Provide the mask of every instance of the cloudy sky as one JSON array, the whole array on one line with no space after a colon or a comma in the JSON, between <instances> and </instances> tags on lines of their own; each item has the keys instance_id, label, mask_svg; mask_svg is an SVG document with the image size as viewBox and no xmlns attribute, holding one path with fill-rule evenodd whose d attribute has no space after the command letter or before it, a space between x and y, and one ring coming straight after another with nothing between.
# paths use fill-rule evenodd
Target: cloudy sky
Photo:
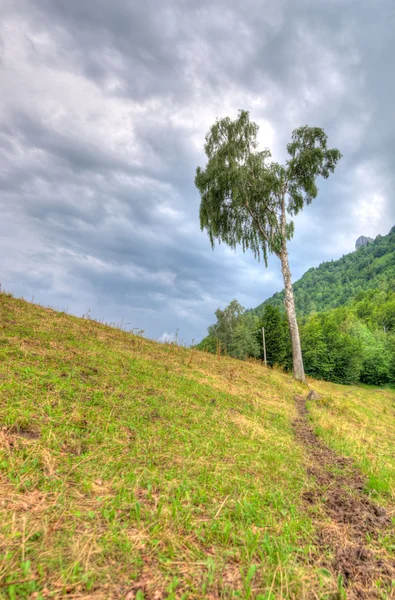
<instances>
[{"instance_id":1,"label":"cloudy sky","mask_svg":"<svg viewBox=\"0 0 395 600\"><path fill-rule=\"evenodd\" d=\"M385 234L395 222L395 130L394 108L395 2L387 0L199 0L0 0L0 203L2 222L0 239L1 285L16 295L80 315L90 310L93 317L145 330L146 335L159 339L178 332L183 341L200 340L213 320L213 312L236 297L245 307L253 307L283 287L277 259L271 259L268 270L250 255L221 246L212 251L206 233L199 231L199 195L193 184L196 165L204 165L204 135L217 117L234 116L243 107L260 126L260 144L270 147L276 160L285 159L285 146L294 128L306 124L324 127L331 143L345 155L333 177L320 183L319 198L297 218L295 237L289 248L294 281L309 268L353 250L357 236Z\"/></svg>"}]
</instances>

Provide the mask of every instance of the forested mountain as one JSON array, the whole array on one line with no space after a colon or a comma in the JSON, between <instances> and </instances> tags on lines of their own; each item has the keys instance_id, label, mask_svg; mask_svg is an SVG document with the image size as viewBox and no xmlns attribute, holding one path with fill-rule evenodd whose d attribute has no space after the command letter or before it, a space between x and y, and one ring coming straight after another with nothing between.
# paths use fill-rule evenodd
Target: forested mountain
<instances>
[{"instance_id":1,"label":"forested mountain","mask_svg":"<svg viewBox=\"0 0 395 600\"><path fill-rule=\"evenodd\" d=\"M309 269L294 285L295 302L298 316L307 315L313 312L320 312L343 305L355 298L359 292L374 289L395 290L395 225L387 236L378 236L374 241L335 261L325 262L318 267ZM276 306L283 307L284 291L275 294L251 312L258 315L262 314L264 305L269 304Z\"/></svg>"}]
</instances>

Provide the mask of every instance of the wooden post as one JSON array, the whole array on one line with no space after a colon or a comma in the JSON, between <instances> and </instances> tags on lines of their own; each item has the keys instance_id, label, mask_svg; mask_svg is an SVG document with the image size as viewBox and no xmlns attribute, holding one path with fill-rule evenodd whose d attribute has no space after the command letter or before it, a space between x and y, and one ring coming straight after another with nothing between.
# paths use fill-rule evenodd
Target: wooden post
<instances>
[{"instance_id":1,"label":"wooden post","mask_svg":"<svg viewBox=\"0 0 395 600\"><path fill-rule=\"evenodd\" d=\"M266 348L265 340L265 336L264 327L262 327L262 335L263 343L264 357L264 361L266 367L267 365Z\"/></svg>"}]
</instances>

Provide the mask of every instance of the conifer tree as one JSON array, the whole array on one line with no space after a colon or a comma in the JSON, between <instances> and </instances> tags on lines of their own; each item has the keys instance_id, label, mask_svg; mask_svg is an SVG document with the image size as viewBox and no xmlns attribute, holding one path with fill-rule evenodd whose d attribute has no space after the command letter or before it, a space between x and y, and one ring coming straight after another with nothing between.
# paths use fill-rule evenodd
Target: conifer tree
<instances>
[{"instance_id":1,"label":"conifer tree","mask_svg":"<svg viewBox=\"0 0 395 600\"><path fill-rule=\"evenodd\" d=\"M267 362L270 366L277 364L291 369L291 344L286 316L279 307L268 304L264 308L260 323L260 327L264 327L265 331L265 339ZM261 350L262 359L264 355L263 348L263 343L261 329L258 329L257 336Z\"/></svg>"}]
</instances>

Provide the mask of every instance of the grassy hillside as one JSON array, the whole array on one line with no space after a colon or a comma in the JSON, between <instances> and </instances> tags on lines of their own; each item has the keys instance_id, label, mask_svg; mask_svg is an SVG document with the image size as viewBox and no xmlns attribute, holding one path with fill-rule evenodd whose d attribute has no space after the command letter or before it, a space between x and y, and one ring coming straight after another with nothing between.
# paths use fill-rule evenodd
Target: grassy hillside
<instances>
[{"instance_id":1,"label":"grassy hillside","mask_svg":"<svg viewBox=\"0 0 395 600\"><path fill-rule=\"evenodd\" d=\"M394 289L395 281L395 227L393 227L388 235L378 237L370 244L344 256L339 260L322 263L318 268L311 268L293 285L297 312L299 316L307 315L313 312L325 311L345 304L356 297L358 293L373 289ZM276 306L283 307L284 293L279 291L251 312L260 315L265 304L269 303Z\"/></svg>"},{"instance_id":2,"label":"grassy hillside","mask_svg":"<svg viewBox=\"0 0 395 600\"><path fill-rule=\"evenodd\" d=\"M283 373L263 368L262 363L238 361L172 345L162 345L91 321L79 319L0 294L0 598L120 598L135 599L309 598L391 598L391 565L395 558L394 510L395 504L395 392L311 382L323 398L308 405L312 424L322 441L316 438L299 403L308 390ZM362 525L355 520L359 510L345 510L356 503L364 508ZM316 458L316 450L325 449L326 463ZM344 551L355 559L351 567L344 558Z\"/></svg>"}]
</instances>

